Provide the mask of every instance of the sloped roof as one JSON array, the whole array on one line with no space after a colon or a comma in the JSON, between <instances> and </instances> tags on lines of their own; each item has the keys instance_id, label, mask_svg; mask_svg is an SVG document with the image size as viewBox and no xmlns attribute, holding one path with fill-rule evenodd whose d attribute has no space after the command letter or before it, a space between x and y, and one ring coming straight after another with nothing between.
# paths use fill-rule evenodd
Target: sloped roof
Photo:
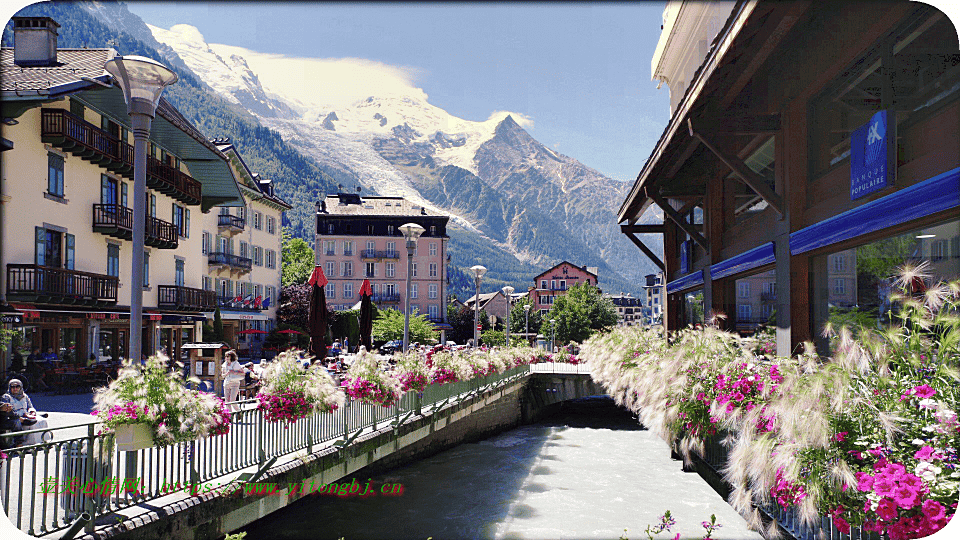
<instances>
[{"instance_id":1,"label":"sloped roof","mask_svg":"<svg viewBox=\"0 0 960 540\"><path fill-rule=\"evenodd\" d=\"M55 89L76 83L96 84L82 80L87 78L110 77L104 68L105 63L118 54L113 48L99 49L57 49L58 66L19 66L14 63L14 48L1 48L0 53L0 92L24 92L36 95L37 91L47 91L54 94Z\"/></svg>"},{"instance_id":2,"label":"sloped roof","mask_svg":"<svg viewBox=\"0 0 960 540\"><path fill-rule=\"evenodd\" d=\"M567 261L562 261L538 275L534 279L534 283L541 277L554 271L565 264L578 269L578 270L583 271L591 275L598 280L598 267L585 267L576 265Z\"/></svg>"},{"instance_id":3,"label":"sloped roof","mask_svg":"<svg viewBox=\"0 0 960 540\"><path fill-rule=\"evenodd\" d=\"M489 293L482 293L479 295L480 299L480 309L484 308L486 304L502 292L499 291ZM465 305L472 306L475 300L476 294L467 299L464 303Z\"/></svg>"},{"instance_id":4,"label":"sloped roof","mask_svg":"<svg viewBox=\"0 0 960 540\"><path fill-rule=\"evenodd\" d=\"M360 197L360 204L346 203L341 202L341 194L329 195L325 198L326 213L330 215L384 216L401 216L418 217L423 216L449 218L436 214L428 214L422 206L416 205L401 197L386 197L380 196ZM359 197L352 194L345 194L344 200L355 199Z\"/></svg>"},{"instance_id":5,"label":"sloped roof","mask_svg":"<svg viewBox=\"0 0 960 540\"><path fill-rule=\"evenodd\" d=\"M265 193L260 183L254 178L256 174L252 172L234 145L227 139L214 139L211 143L221 152L225 155L231 155L236 157L246 176L237 179L238 183L252 191L256 192L260 197L288 209L293 208L290 204L278 196Z\"/></svg>"}]
</instances>

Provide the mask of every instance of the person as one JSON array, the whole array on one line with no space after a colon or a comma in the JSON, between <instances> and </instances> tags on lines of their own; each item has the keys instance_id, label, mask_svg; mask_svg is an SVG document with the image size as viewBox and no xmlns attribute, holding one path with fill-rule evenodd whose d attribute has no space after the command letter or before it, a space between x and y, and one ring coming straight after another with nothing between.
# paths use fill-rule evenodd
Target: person
<instances>
[{"instance_id":1,"label":"person","mask_svg":"<svg viewBox=\"0 0 960 540\"><path fill-rule=\"evenodd\" d=\"M18 379L11 379L8 384L8 392L3 395L0 401L11 406L11 413L17 417L23 430L39 430L48 428L47 420L39 418L30 398L23 390L22 382ZM24 444L29 445L38 444L42 441L41 433L32 433L27 435ZM52 434L48 432L43 434L45 437L52 438Z\"/></svg>"},{"instance_id":2,"label":"person","mask_svg":"<svg viewBox=\"0 0 960 540\"><path fill-rule=\"evenodd\" d=\"M350 352L349 345L349 341L348 337L344 337L343 342L343 350L345 354L349 354Z\"/></svg>"},{"instance_id":3,"label":"person","mask_svg":"<svg viewBox=\"0 0 960 540\"><path fill-rule=\"evenodd\" d=\"M240 385L244 382L246 369L244 366L239 363L237 354L234 350L230 350L225 353L222 369L224 378L224 396L227 403L238 400ZM230 410L236 410L232 404Z\"/></svg>"},{"instance_id":4,"label":"person","mask_svg":"<svg viewBox=\"0 0 960 540\"><path fill-rule=\"evenodd\" d=\"M337 357L339 356L341 352L341 348L340 343L339 341L335 341L332 346L330 352L330 356Z\"/></svg>"}]
</instances>

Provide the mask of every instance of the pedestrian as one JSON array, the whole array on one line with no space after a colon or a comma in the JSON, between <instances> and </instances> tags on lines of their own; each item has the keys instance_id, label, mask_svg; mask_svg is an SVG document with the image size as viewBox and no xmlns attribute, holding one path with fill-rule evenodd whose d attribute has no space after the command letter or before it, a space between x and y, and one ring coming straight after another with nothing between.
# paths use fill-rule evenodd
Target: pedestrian
<instances>
[{"instance_id":1,"label":"pedestrian","mask_svg":"<svg viewBox=\"0 0 960 540\"><path fill-rule=\"evenodd\" d=\"M38 430L48 428L47 420L39 418L30 398L23 390L22 382L18 379L13 378L8 382L8 392L4 394L0 400L2 403L11 405L12 408L11 413L19 418L23 430ZM41 443L41 433L33 433L26 436L25 444L29 445ZM49 432L44 434L49 439L53 437Z\"/></svg>"},{"instance_id":2,"label":"pedestrian","mask_svg":"<svg viewBox=\"0 0 960 540\"><path fill-rule=\"evenodd\" d=\"M222 369L224 377L224 399L228 403L237 401L239 394L240 385L244 382L247 369L239 363L237 354L234 350L230 350L225 353ZM230 404L231 410L235 410L233 404Z\"/></svg>"},{"instance_id":3,"label":"pedestrian","mask_svg":"<svg viewBox=\"0 0 960 540\"><path fill-rule=\"evenodd\" d=\"M344 337L343 342L343 349L345 354L349 354L350 353L348 337Z\"/></svg>"}]
</instances>

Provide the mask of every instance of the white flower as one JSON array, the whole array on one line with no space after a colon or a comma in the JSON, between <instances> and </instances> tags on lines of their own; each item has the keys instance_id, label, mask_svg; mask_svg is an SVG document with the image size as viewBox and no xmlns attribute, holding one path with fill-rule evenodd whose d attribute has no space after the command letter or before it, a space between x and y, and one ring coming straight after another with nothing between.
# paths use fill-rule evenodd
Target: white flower
<instances>
[{"instance_id":1,"label":"white flower","mask_svg":"<svg viewBox=\"0 0 960 540\"><path fill-rule=\"evenodd\" d=\"M929 462L922 461L915 467L914 474L921 477L927 482L931 482L935 480L942 470L941 468Z\"/></svg>"},{"instance_id":2,"label":"white flower","mask_svg":"<svg viewBox=\"0 0 960 540\"><path fill-rule=\"evenodd\" d=\"M910 442L915 445L922 446L926 444L926 441L925 441L921 439L914 439L914 440Z\"/></svg>"},{"instance_id":3,"label":"white flower","mask_svg":"<svg viewBox=\"0 0 960 540\"><path fill-rule=\"evenodd\" d=\"M920 401L918 406L922 409L926 409L933 410L937 409L938 405L937 404L937 400L927 398Z\"/></svg>"},{"instance_id":4,"label":"white flower","mask_svg":"<svg viewBox=\"0 0 960 540\"><path fill-rule=\"evenodd\" d=\"M922 428L923 431L930 432L936 431L939 427L935 425L929 425Z\"/></svg>"},{"instance_id":5,"label":"white flower","mask_svg":"<svg viewBox=\"0 0 960 540\"><path fill-rule=\"evenodd\" d=\"M953 478L960 478L960 471L956 471L952 473L949 476Z\"/></svg>"}]
</instances>

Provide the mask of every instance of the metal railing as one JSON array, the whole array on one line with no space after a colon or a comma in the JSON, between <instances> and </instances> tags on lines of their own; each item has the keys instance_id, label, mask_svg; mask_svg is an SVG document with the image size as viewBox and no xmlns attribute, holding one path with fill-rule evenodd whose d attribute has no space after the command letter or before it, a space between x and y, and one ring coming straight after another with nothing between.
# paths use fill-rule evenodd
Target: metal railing
<instances>
[{"instance_id":1,"label":"metal railing","mask_svg":"<svg viewBox=\"0 0 960 540\"><path fill-rule=\"evenodd\" d=\"M245 229L245 218L228 214L218 214L218 227L228 227L235 228L241 230Z\"/></svg>"},{"instance_id":2,"label":"metal railing","mask_svg":"<svg viewBox=\"0 0 960 540\"><path fill-rule=\"evenodd\" d=\"M303 451L311 452L327 446L347 447L360 435L388 426L400 426L418 414L429 415L481 393L529 376L528 366L521 366L502 373L454 383L428 386L422 394L407 391L395 405L384 407L348 399L344 407L330 413L316 413L290 424L267 422L253 400L234 402L230 433L223 435L129 452L120 452L100 434L97 422L0 435L0 440L35 434L52 434L53 441L5 450L7 456L0 464L0 497L5 512L19 529L31 535L38 535L66 529L81 512L88 512L92 518L86 529L93 532L98 517L177 492L193 497L190 486L223 486L236 479L234 473L253 466L263 467L270 460Z\"/></svg>"},{"instance_id":3,"label":"metal railing","mask_svg":"<svg viewBox=\"0 0 960 540\"><path fill-rule=\"evenodd\" d=\"M364 259L399 259L400 255L398 251L394 250L389 250L383 251L363 249L361 253L361 258Z\"/></svg>"},{"instance_id":4,"label":"metal railing","mask_svg":"<svg viewBox=\"0 0 960 540\"><path fill-rule=\"evenodd\" d=\"M384 302L382 303L399 302L400 300L400 296L398 293L390 294L385 294L375 294L371 296L372 302L377 303Z\"/></svg>"},{"instance_id":5,"label":"metal railing","mask_svg":"<svg viewBox=\"0 0 960 540\"><path fill-rule=\"evenodd\" d=\"M134 147L68 111L63 109L41 109L41 137L43 141L62 148L130 179L133 179ZM200 204L202 188L200 182L175 168L149 156L147 167L147 186L167 194L189 205Z\"/></svg>"},{"instance_id":6,"label":"metal railing","mask_svg":"<svg viewBox=\"0 0 960 540\"><path fill-rule=\"evenodd\" d=\"M75 303L87 304L108 303L114 304L117 302L119 281L117 277L73 270L30 264L7 264L7 296L33 301L56 304Z\"/></svg>"},{"instance_id":7,"label":"metal railing","mask_svg":"<svg viewBox=\"0 0 960 540\"><path fill-rule=\"evenodd\" d=\"M211 291L181 286L160 285L158 288L158 307L163 308L181 311L197 311L212 310L217 307L217 296L215 291Z\"/></svg>"},{"instance_id":8,"label":"metal railing","mask_svg":"<svg viewBox=\"0 0 960 540\"><path fill-rule=\"evenodd\" d=\"M124 239L131 239L133 235L133 213L132 209L116 204L93 204L93 231ZM177 226L164 220L151 216L146 216L144 236L145 244L158 248L175 249L179 243L179 232Z\"/></svg>"},{"instance_id":9,"label":"metal railing","mask_svg":"<svg viewBox=\"0 0 960 540\"><path fill-rule=\"evenodd\" d=\"M252 259L228 253L220 252L213 252L208 254L208 264L224 265L239 269L248 271L252 269Z\"/></svg>"}]
</instances>

